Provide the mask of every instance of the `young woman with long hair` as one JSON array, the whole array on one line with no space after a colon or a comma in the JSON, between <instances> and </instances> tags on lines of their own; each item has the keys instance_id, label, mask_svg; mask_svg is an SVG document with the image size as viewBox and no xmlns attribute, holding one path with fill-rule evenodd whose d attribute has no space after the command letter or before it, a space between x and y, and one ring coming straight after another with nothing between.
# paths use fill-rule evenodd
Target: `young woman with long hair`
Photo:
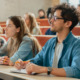
<instances>
[{"instance_id":1,"label":"young woman with long hair","mask_svg":"<svg viewBox=\"0 0 80 80\"><path fill-rule=\"evenodd\" d=\"M41 49L41 47L38 42L34 37L32 37L27 27L26 26L26 25L24 21L21 17L17 16L13 16L9 17L6 23L6 27L5 32L7 37L9 38L7 44L5 45L1 48L0 49L0 57L1 55L0 60L0 64L14 65L14 64L18 59L22 59L24 61L34 57Z\"/></svg>"}]
</instances>

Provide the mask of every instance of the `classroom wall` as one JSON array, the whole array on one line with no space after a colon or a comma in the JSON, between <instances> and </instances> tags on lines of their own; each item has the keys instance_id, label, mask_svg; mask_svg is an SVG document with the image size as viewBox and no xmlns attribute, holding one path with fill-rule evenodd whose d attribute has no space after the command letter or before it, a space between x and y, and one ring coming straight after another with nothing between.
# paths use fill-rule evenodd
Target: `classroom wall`
<instances>
[{"instance_id":1,"label":"classroom wall","mask_svg":"<svg viewBox=\"0 0 80 80\"><path fill-rule=\"evenodd\" d=\"M23 14L27 12L31 12L35 13L35 14L37 18L37 13L38 9L43 8L46 12L47 10L47 8L53 6L58 3L59 3L59 0L0 0L0 21L6 21L6 20L9 16L14 15L23 16Z\"/></svg>"},{"instance_id":2,"label":"classroom wall","mask_svg":"<svg viewBox=\"0 0 80 80\"><path fill-rule=\"evenodd\" d=\"M68 0L60 0L60 3L68 3Z\"/></svg>"}]
</instances>

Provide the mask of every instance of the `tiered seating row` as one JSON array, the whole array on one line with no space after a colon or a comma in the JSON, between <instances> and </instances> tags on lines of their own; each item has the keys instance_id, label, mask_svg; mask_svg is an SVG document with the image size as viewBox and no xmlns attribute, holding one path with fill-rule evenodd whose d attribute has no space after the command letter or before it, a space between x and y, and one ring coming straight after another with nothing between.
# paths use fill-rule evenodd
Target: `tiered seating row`
<instances>
[{"instance_id":1,"label":"tiered seating row","mask_svg":"<svg viewBox=\"0 0 80 80\"><path fill-rule=\"evenodd\" d=\"M72 31L73 34L77 36L80 36L80 27L75 27ZM42 33L42 35L45 35L45 32L51 27L40 27L40 29ZM3 29L3 33L5 33L5 30L4 32L5 28L6 27L2 27Z\"/></svg>"},{"instance_id":2,"label":"tiered seating row","mask_svg":"<svg viewBox=\"0 0 80 80\"><path fill-rule=\"evenodd\" d=\"M37 36L39 35L33 35L39 42L41 44L42 48L48 40L53 37L54 37L56 36L51 36L41 35ZM1 38L2 36L7 42L8 38L4 35L6 34L0 34Z\"/></svg>"},{"instance_id":3,"label":"tiered seating row","mask_svg":"<svg viewBox=\"0 0 80 80\"><path fill-rule=\"evenodd\" d=\"M40 29L42 33L42 35L45 35L45 32L48 31L46 30L50 28L50 26L48 22L48 19L36 19L38 23L39 21L40 25ZM75 27L72 31L73 34L76 35L80 35L80 27L78 26L79 27ZM6 22L0 22L0 25L3 29L3 33L6 26Z\"/></svg>"}]
</instances>

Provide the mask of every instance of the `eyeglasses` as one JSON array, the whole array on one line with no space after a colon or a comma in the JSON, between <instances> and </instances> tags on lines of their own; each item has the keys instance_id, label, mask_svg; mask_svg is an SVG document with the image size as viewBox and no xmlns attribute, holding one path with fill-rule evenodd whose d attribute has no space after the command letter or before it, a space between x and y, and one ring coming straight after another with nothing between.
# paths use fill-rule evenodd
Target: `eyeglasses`
<instances>
[{"instance_id":1,"label":"eyeglasses","mask_svg":"<svg viewBox=\"0 0 80 80\"><path fill-rule=\"evenodd\" d=\"M54 19L55 22L58 18L59 19L68 20L64 18L60 18L56 16L50 16L48 20L49 20L49 23L51 23L51 19Z\"/></svg>"},{"instance_id":2,"label":"eyeglasses","mask_svg":"<svg viewBox=\"0 0 80 80\"><path fill-rule=\"evenodd\" d=\"M55 22L58 18L59 19L67 20L64 18L60 18L56 16L53 16L49 17L49 24L51 21L51 19L54 19Z\"/></svg>"},{"instance_id":3,"label":"eyeglasses","mask_svg":"<svg viewBox=\"0 0 80 80\"><path fill-rule=\"evenodd\" d=\"M52 16L51 19L54 19L55 22L57 19L63 19L65 18L60 18L56 16Z\"/></svg>"}]
</instances>

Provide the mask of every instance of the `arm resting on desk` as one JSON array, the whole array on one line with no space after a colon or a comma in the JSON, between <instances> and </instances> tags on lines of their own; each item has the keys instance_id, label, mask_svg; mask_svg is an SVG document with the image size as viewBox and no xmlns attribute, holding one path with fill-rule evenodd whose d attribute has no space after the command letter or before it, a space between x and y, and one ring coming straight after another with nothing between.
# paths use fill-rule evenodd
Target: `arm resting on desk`
<instances>
[{"instance_id":1,"label":"arm resting on desk","mask_svg":"<svg viewBox=\"0 0 80 80\"><path fill-rule=\"evenodd\" d=\"M41 73L47 73L47 67L44 67L36 65L32 63L30 63L26 65L26 70L28 74L31 74L32 72ZM66 72L65 72L64 68L53 68L51 72L51 74L58 76L66 76Z\"/></svg>"}]
</instances>

